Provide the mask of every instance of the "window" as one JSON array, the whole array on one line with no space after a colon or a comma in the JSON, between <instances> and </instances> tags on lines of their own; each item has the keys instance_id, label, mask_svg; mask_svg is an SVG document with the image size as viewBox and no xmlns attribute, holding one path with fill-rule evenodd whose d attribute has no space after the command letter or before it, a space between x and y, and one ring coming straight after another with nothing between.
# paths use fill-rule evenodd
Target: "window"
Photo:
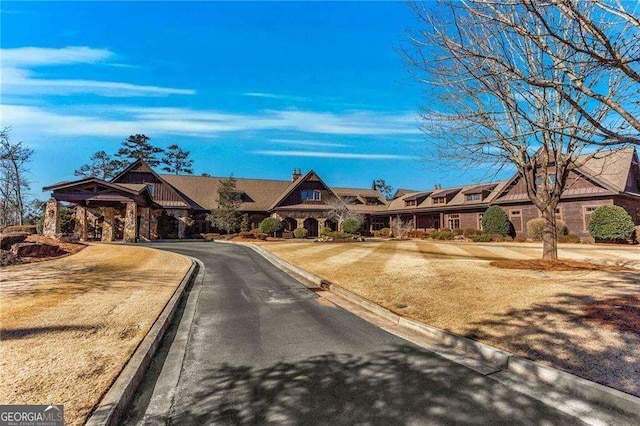
<instances>
[{"instance_id":1,"label":"window","mask_svg":"<svg viewBox=\"0 0 640 426\"><path fill-rule=\"evenodd\" d=\"M465 201L481 201L482 199L482 197L480 193L476 193L478 194L465 194Z\"/></svg>"},{"instance_id":2,"label":"window","mask_svg":"<svg viewBox=\"0 0 640 426\"><path fill-rule=\"evenodd\" d=\"M549 186L553 186L555 184L556 180L556 175L554 174L549 174L547 177L547 182ZM536 176L536 186L541 186L543 182L543 180L542 176L538 176L537 178Z\"/></svg>"},{"instance_id":3,"label":"window","mask_svg":"<svg viewBox=\"0 0 640 426\"><path fill-rule=\"evenodd\" d=\"M590 218L592 213L596 210L597 206L587 206L583 207L583 230L584 232L588 232L588 227Z\"/></svg>"},{"instance_id":4,"label":"window","mask_svg":"<svg viewBox=\"0 0 640 426\"><path fill-rule=\"evenodd\" d=\"M416 206L416 200L405 200L405 206Z\"/></svg>"},{"instance_id":5,"label":"window","mask_svg":"<svg viewBox=\"0 0 640 426\"><path fill-rule=\"evenodd\" d=\"M433 204L446 204L446 197L436 197L438 198L433 198Z\"/></svg>"},{"instance_id":6,"label":"window","mask_svg":"<svg viewBox=\"0 0 640 426\"><path fill-rule=\"evenodd\" d=\"M562 217L562 211L560 207L559 207L555 209L555 216L556 220L560 221L563 220Z\"/></svg>"},{"instance_id":7,"label":"window","mask_svg":"<svg viewBox=\"0 0 640 426\"><path fill-rule=\"evenodd\" d=\"M364 200L366 201L366 205L378 205L378 199L374 197L368 197Z\"/></svg>"},{"instance_id":8,"label":"window","mask_svg":"<svg viewBox=\"0 0 640 426\"><path fill-rule=\"evenodd\" d=\"M316 201L320 201L321 197L320 191L314 190L302 190L301 195L301 197L302 201L309 200Z\"/></svg>"},{"instance_id":9,"label":"window","mask_svg":"<svg viewBox=\"0 0 640 426\"><path fill-rule=\"evenodd\" d=\"M522 215L522 211L520 210L510 210L509 213L509 219L513 225L515 231L519 232L523 232L524 230L524 225Z\"/></svg>"},{"instance_id":10,"label":"window","mask_svg":"<svg viewBox=\"0 0 640 426\"><path fill-rule=\"evenodd\" d=\"M451 230L460 228L460 221L459 214L451 214L449 215L448 216L448 228Z\"/></svg>"}]
</instances>

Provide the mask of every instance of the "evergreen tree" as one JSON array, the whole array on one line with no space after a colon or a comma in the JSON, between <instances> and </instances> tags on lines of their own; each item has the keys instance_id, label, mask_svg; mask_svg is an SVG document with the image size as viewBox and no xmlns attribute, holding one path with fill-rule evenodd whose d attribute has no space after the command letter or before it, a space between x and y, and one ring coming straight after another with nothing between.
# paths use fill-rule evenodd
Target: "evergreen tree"
<instances>
[{"instance_id":1,"label":"evergreen tree","mask_svg":"<svg viewBox=\"0 0 640 426\"><path fill-rule=\"evenodd\" d=\"M90 158L91 163L82 165L80 168L74 171L74 175L84 177L96 177L107 181L113 179L117 174L120 168L120 162L112 157L104 151L97 151Z\"/></svg>"},{"instance_id":2,"label":"evergreen tree","mask_svg":"<svg viewBox=\"0 0 640 426\"><path fill-rule=\"evenodd\" d=\"M122 146L115 155L119 162L121 167L126 167L128 164L140 159L146 162L149 166L154 167L158 166L160 162L155 155L165 152L161 149L150 144L150 138L143 134L137 134L135 135L130 135L126 140L122 142Z\"/></svg>"},{"instance_id":3,"label":"evergreen tree","mask_svg":"<svg viewBox=\"0 0 640 426\"><path fill-rule=\"evenodd\" d=\"M232 175L228 179L220 180L217 187L218 199L218 207L207 215L207 219L219 230L225 230L228 234L238 229L240 217L239 209L242 203L240 195L236 189L236 180Z\"/></svg>"},{"instance_id":4,"label":"evergreen tree","mask_svg":"<svg viewBox=\"0 0 640 426\"><path fill-rule=\"evenodd\" d=\"M387 200L391 199L391 198L393 194L393 188L391 185L387 184L385 180L383 179L378 179L373 181L372 185L372 189L377 190L379 190Z\"/></svg>"},{"instance_id":5,"label":"evergreen tree","mask_svg":"<svg viewBox=\"0 0 640 426\"><path fill-rule=\"evenodd\" d=\"M165 152L161 162L164 165L161 170L174 174L193 174L193 160L189 159L190 151L184 151L176 144L174 144L169 146Z\"/></svg>"}]
</instances>

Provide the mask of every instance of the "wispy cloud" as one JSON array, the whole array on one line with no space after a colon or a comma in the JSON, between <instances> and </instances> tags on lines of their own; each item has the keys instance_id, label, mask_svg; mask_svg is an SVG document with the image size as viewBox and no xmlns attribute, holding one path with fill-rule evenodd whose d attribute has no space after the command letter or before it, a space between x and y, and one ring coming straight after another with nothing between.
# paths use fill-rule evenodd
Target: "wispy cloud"
<instances>
[{"instance_id":1,"label":"wispy cloud","mask_svg":"<svg viewBox=\"0 0 640 426\"><path fill-rule=\"evenodd\" d=\"M356 159L379 160L393 160L391 159L402 160L415 159L416 157L403 155L385 154L374 154L352 153L333 152L311 151L293 151L271 150L259 150L257 151L253 151L252 154L263 155L267 156L304 157L326 158L345 159Z\"/></svg>"},{"instance_id":2,"label":"wispy cloud","mask_svg":"<svg viewBox=\"0 0 640 426\"><path fill-rule=\"evenodd\" d=\"M325 142L304 140L292 139L270 139L269 141L274 143L288 145L296 146L319 147L347 147L350 145L339 143Z\"/></svg>"},{"instance_id":3,"label":"wispy cloud","mask_svg":"<svg viewBox=\"0 0 640 426\"><path fill-rule=\"evenodd\" d=\"M86 47L45 48L33 47L23 47L10 49L0 49L2 79L1 86L4 94L36 95L59 95L92 94L109 97L144 96L191 95L195 94L195 90L163 87L151 85L140 85L122 82L78 79L50 79L33 76L32 68L47 66L59 66L83 64L88 65L104 64L122 67L123 64L109 62L117 56L108 49L98 49Z\"/></svg>"},{"instance_id":4,"label":"wispy cloud","mask_svg":"<svg viewBox=\"0 0 640 426\"><path fill-rule=\"evenodd\" d=\"M244 96L252 97L272 99L283 100L298 101L302 101L307 100L307 98L300 96L289 95L283 94L279 94L260 92L246 92L241 94Z\"/></svg>"}]
</instances>

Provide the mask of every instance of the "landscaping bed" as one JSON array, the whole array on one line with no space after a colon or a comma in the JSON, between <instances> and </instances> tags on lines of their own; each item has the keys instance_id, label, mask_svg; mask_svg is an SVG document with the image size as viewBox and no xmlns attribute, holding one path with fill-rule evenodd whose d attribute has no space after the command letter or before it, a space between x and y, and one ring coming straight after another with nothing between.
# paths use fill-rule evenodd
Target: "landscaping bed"
<instances>
[{"instance_id":1,"label":"landscaping bed","mask_svg":"<svg viewBox=\"0 0 640 426\"><path fill-rule=\"evenodd\" d=\"M160 313L190 267L191 261L183 256L142 247L101 245L90 245L75 255L49 261L3 268L0 278L0 298L2 302L0 313L0 369L3 379L0 383L0 402L11 404L64 404L66 424L80 425L110 386Z\"/></svg>"},{"instance_id":2,"label":"landscaping bed","mask_svg":"<svg viewBox=\"0 0 640 426\"><path fill-rule=\"evenodd\" d=\"M538 269L507 269L491 266L491 262L514 262L530 266L540 262L541 244L519 244L434 242L414 240L374 242L364 244L322 245L311 243L274 243L261 246L278 256L401 315L447 331L474 339L635 395L640 396L640 309L637 295L640 291L640 247L565 246L560 248L560 257L565 260L554 267ZM561 265L572 268L567 271L557 270Z\"/></svg>"}]
</instances>

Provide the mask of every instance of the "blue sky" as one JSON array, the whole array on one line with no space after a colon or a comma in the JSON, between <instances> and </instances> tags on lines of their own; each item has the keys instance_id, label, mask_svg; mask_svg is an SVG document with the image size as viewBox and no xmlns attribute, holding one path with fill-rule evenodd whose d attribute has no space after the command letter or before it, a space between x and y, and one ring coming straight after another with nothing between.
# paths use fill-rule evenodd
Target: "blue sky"
<instances>
[{"instance_id":1,"label":"blue sky","mask_svg":"<svg viewBox=\"0 0 640 426\"><path fill-rule=\"evenodd\" d=\"M405 2L249 3L95 2L1 2L2 71L1 125L13 127L12 138L36 149L31 174L34 195L44 199L40 187L57 181L74 179L73 170L85 163L93 152L103 149L112 154L129 134L144 133L160 148L175 143L191 151L196 174L287 179L293 167L316 170L330 186L370 186L372 179L383 178L395 188L431 188L436 182L446 186L476 182L481 177L443 166L435 159L424 161L426 143L416 121L423 90L410 79L396 50L414 19Z\"/></svg>"}]
</instances>

